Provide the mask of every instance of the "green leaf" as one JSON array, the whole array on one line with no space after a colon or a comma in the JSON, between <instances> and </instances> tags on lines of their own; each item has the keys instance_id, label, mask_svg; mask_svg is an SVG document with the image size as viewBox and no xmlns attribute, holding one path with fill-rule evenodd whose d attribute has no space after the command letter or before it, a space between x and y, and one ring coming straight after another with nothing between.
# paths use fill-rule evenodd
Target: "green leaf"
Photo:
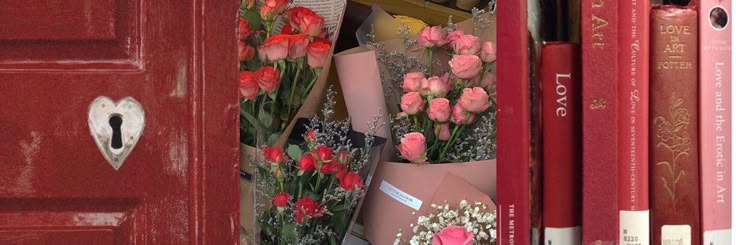
<instances>
[{"instance_id":1,"label":"green leaf","mask_svg":"<svg viewBox=\"0 0 736 245\"><path fill-rule=\"evenodd\" d=\"M259 121L263 126L267 127L271 127L271 126L273 122L273 117L266 111L264 110L260 112L258 116Z\"/></svg>"},{"instance_id":2,"label":"green leaf","mask_svg":"<svg viewBox=\"0 0 736 245\"><path fill-rule=\"evenodd\" d=\"M240 112L241 116L243 116L250 125L251 126L253 127L258 124L258 121L254 116L247 112L241 107L241 111Z\"/></svg>"},{"instance_id":3,"label":"green leaf","mask_svg":"<svg viewBox=\"0 0 736 245\"><path fill-rule=\"evenodd\" d=\"M334 226L335 231L336 231L340 234L344 234L347 229L351 220L349 213L347 210L337 212L333 212L333 215L331 219Z\"/></svg>"},{"instance_id":4,"label":"green leaf","mask_svg":"<svg viewBox=\"0 0 736 245\"><path fill-rule=\"evenodd\" d=\"M301 157L302 153L302 150L296 145L289 145L287 149L287 155L296 161L299 161Z\"/></svg>"},{"instance_id":5,"label":"green leaf","mask_svg":"<svg viewBox=\"0 0 736 245\"><path fill-rule=\"evenodd\" d=\"M270 135L268 139L268 145L272 145L279 139L280 135L279 133L274 133Z\"/></svg>"},{"instance_id":6,"label":"green leaf","mask_svg":"<svg viewBox=\"0 0 736 245\"><path fill-rule=\"evenodd\" d=\"M255 9L246 10L243 15L243 18L247 20L250 26L251 30L256 30L260 29L261 23L261 17L259 13Z\"/></svg>"}]
</instances>

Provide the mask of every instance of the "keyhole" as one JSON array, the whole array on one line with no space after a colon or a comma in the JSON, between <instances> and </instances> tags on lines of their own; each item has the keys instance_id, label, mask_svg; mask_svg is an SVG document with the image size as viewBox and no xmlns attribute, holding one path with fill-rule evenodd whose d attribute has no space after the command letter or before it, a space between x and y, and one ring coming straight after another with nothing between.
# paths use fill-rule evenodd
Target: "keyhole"
<instances>
[{"instance_id":1,"label":"keyhole","mask_svg":"<svg viewBox=\"0 0 736 245\"><path fill-rule=\"evenodd\" d=\"M122 148L123 144L122 143L121 126L122 122L122 118L118 115L114 115L109 119L109 123L113 130L112 138L111 143L111 147L116 150Z\"/></svg>"}]
</instances>

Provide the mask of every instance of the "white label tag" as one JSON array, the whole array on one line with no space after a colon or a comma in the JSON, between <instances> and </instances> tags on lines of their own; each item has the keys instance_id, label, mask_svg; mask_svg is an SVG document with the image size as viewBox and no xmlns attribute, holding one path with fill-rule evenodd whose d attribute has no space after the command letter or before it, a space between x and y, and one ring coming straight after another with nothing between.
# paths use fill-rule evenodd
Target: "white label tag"
<instances>
[{"instance_id":1,"label":"white label tag","mask_svg":"<svg viewBox=\"0 0 736 245\"><path fill-rule=\"evenodd\" d=\"M691 239L692 241L691 234L691 229L690 225L663 225L661 228L661 245L691 245Z\"/></svg>"},{"instance_id":2,"label":"white label tag","mask_svg":"<svg viewBox=\"0 0 736 245\"><path fill-rule=\"evenodd\" d=\"M703 239L704 245L730 245L731 243L731 239L732 235L731 233L731 229L725 229L721 230L715 230L705 231L703 234Z\"/></svg>"},{"instance_id":3,"label":"white label tag","mask_svg":"<svg viewBox=\"0 0 736 245\"><path fill-rule=\"evenodd\" d=\"M622 245L646 245L650 244L650 233L649 224L650 214L649 210L641 211L629 211L621 210L619 218L620 223L619 244Z\"/></svg>"},{"instance_id":4,"label":"white label tag","mask_svg":"<svg viewBox=\"0 0 736 245\"><path fill-rule=\"evenodd\" d=\"M420 200L403 191L392 185L384 180L381 184L379 188L380 190L397 201L405 205L418 211L421 207L423 202Z\"/></svg>"},{"instance_id":5,"label":"white label tag","mask_svg":"<svg viewBox=\"0 0 736 245\"><path fill-rule=\"evenodd\" d=\"M365 182L366 184L365 183L366 188L365 189L367 190L371 183L372 177L372 175L368 175L366 178Z\"/></svg>"},{"instance_id":6,"label":"white label tag","mask_svg":"<svg viewBox=\"0 0 736 245\"><path fill-rule=\"evenodd\" d=\"M580 225L575 227L557 228L549 227L545 228L545 232L544 234L545 240L544 245L581 245L581 229Z\"/></svg>"}]
</instances>

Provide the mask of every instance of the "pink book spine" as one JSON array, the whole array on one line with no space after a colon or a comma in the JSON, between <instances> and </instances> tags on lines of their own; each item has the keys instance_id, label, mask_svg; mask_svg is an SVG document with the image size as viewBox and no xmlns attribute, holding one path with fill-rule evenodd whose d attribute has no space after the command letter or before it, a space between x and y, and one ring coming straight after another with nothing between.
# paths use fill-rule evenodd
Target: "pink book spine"
<instances>
[{"instance_id":1,"label":"pink book spine","mask_svg":"<svg viewBox=\"0 0 736 245\"><path fill-rule=\"evenodd\" d=\"M700 0L699 6L700 14L699 28L700 58L700 145L702 202L701 209L703 232L703 244L712 245L731 244L731 127L732 123L731 118L731 39L733 17L730 0Z\"/></svg>"}]
</instances>

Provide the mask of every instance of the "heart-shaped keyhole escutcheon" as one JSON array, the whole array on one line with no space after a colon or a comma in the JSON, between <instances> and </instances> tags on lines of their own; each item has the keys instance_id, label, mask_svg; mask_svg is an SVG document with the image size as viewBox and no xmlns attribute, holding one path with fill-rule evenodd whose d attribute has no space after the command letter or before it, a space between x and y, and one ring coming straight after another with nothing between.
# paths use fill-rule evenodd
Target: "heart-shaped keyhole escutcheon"
<instances>
[{"instance_id":1,"label":"heart-shaped keyhole escutcheon","mask_svg":"<svg viewBox=\"0 0 736 245\"><path fill-rule=\"evenodd\" d=\"M107 97L102 96L94 100L90 105L88 117L88 124L91 135L104 157L116 171L120 168L134 148L143 132L145 124L145 115L142 106L134 99L130 97L125 98L116 103Z\"/></svg>"}]
</instances>

